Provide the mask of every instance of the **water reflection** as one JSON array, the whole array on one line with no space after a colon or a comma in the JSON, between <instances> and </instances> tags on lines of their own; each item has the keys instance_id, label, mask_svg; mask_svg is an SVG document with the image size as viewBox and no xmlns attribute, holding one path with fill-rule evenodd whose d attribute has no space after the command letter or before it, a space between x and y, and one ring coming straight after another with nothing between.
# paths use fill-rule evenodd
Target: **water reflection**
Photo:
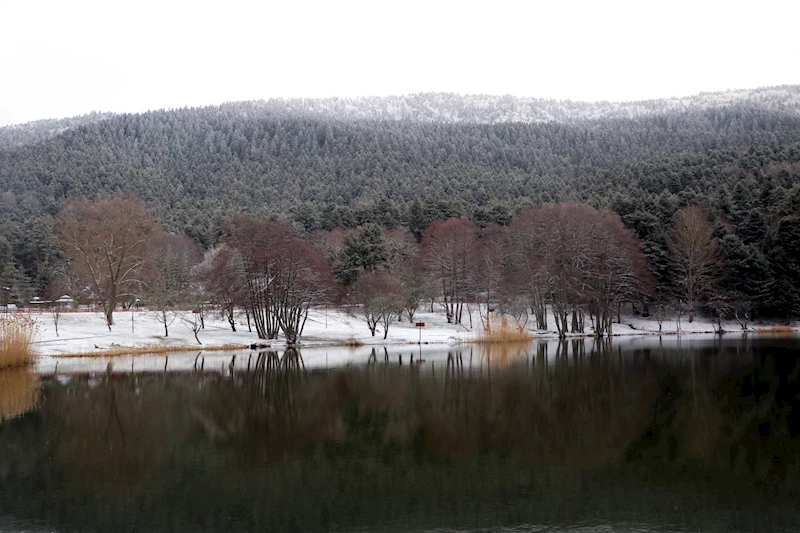
<instances>
[{"instance_id":1,"label":"water reflection","mask_svg":"<svg viewBox=\"0 0 800 533\"><path fill-rule=\"evenodd\" d=\"M621 343L577 340L525 346L466 346L437 353L370 349L359 366L325 369L309 365L298 350L256 352L210 368L199 359L189 372L138 374L113 372L44 379L38 410L0 425L0 513L66 530L281 531L336 530L475 530L513 527L517 530L790 530L800 525L796 507L800 427L797 412L798 348L789 341L744 341L687 343L680 349L652 343L623 350Z\"/></svg>"},{"instance_id":2,"label":"water reflection","mask_svg":"<svg viewBox=\"0 0 800 533\"><path fill-rule=\"evenodd\" d=\"M36 406L39 392L39 377L26 367L0 370L0 423L7 419L18 417L31 410Z\"/></svg>"}]
</instances>

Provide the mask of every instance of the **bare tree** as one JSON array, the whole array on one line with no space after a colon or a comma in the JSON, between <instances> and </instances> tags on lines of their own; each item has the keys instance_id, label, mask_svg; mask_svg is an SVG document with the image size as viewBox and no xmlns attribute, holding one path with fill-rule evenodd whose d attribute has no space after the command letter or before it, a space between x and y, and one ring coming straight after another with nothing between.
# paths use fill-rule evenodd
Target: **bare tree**
<instances>
[{"instance_id":1,"label":"bare tree","mask_svg":"<svg viewBox=\"0 0 800 533\"><path fill-rule=\"evenodd\" d=\"M329 263L334 264L339 258L345 246L345 239L349 236L355 235L357 230L354 229L344 230L340 228L335 228L329 231L321 230L316 230L310 233L308 237L309 241L322 251L325 258Z\"/></svg>"},{"instance_id":2,"label":"bare tree","mask_svg":"<svg viewBox=\"0 0 800 533\"><path fill-rule=\"evenodd\" d=\"M239 251L223 244L209 249L205 254L202 261L196 266L193 272L193 277L200 284L199 297L203 302L207 300L218 309L221 315L229 324L234 333L236 329L236 310L245 306L248 299L246 275L243 259ZM247 317L249 322L249 311Z\"/></svg>"},{"instance_id":3,"label":"bare tree","mask_svg":"<svg viewBox=\"0 0 800 533\"><path fill-rule=\"evenodd\" d=\"M74 302L80 296L80 292L76 286L77 279L70 275L70 270L68 262L60 262L51 270L50 277L50 281L46 290L47 299L51 300L51 312L55 328L56 335L59 336L58 326L62 311L67 304L62 300L62 296L66 296Z\"/></svg>"},{"instance_id":4,"label":"bare tree","mask_svg":"<svg viewBox=\"0 0 800 533\"><path fill-rule=\"evenodd\" d=\"M198 335L202 328L201 321L197 313L193 312L190 318L183 317L183 322L186 327L193 332L195 338L198 344L202 345Z\"/></svg>"},{"instance_id":5,"label":"bare tree","mask_svg":"<svg viewBox=\"0 0 800 533\"><path fill-rule=\"evenodd\" d=\"M490 225L481 231L473 252L475 259L475 267L471 285L473 289L481 322L484 329L488 329L492 326L489 317L495 303L499 303L505 264L509 255L510 248L506 229L497 225Z\"/></svg>"},{"instance_id":6,"label":"bare tree","mask_svg":"<svg viewBox=\"0 0 800 533\"><path fill-rule=\"evenodd\" d=\"M150 258L144 268L145 294L151 308L155 309L155 315L158 321L164 325L165 337L168 337L169 327L174 321L182 304L189 302L190 280L191 269L200 260L201 254L198 246L187 237L162 232L153 239L151 246L152 250Z\"/></svg>"},{"instance_id":7,"label":"bare tree","mask_svg":"<svg viewBox=\"0 0 800 533\"><path fill-rule=\"evenodd\" d=\"M598 318L598 327L595 332L599 335L611 334L614 309L618 312L623 301L637 300L651 292L654 284L641 244L632 231L625 228L620 218L616 213L595 211L587 206L584 210L583 220L588 226L586 257L588 264L583 270L580 293L588 304L590 312Z\"/></svg>"},{"instance_id":8,"label":"bare tree","mask_svg":"<svg viewBox=\"0 0 800 533\"><path fill-rule=\"evenodd\" d=\"M309 243L295 236L280 243L275 243L271 250L272 262L271 271L273 275L271 284L272 304L272 312L277 315L281 331L289 344L295 344L301 335L311 307L326 302L333 283L330 267L319 250Z\"/></svg>"},{"instance_id":9,"label":"bare tree","mask_svg":"<svg viewBox=\"0 0 800 533\"><path fill-rule=\"evenodd\" d=\"M436 297L437 291L435 285L428 276L421 258L418 255L396 263L392 265L392 270L401 282L404 296L402 310L410 323L414 323L414 316L421 302L428 299Z\"/></svg>"},{"instance_id":10,"label":"bare tree","mask_svg":"<svg viewBox=\"0 0 800 533\"><path fill-rule=\"evenodd\" d=\"M362 274L351 287L350 294L351 299L357 304L360 313L366 321L373 337L379 323L383 325L385 339L387 338L389 326L391 322L403 308L405 300L404 290L401 281L387 271L370 271Z\"/></svg>"},{"instance_id":11,"label":"bare tree","mask_svg":"<svg viewBox=\"0 0 800 533\"><path fill-rule=\"evenodd\" d=\"M717 239L713 237L712 229L706 212L697 206L690 206L677 211L668 239L668 245L676 267L675 280L681 299L685 301L688 312L688 321L692 323L696 306L705 301L716 292L723 273L722 266L723 258L718 246Z\"/></svg>"},{"instance_id":12,"label":"bare tree","mask_svg":"<svg viewBox=\"0 0 800 533\"><path fill-rule=\"evenodd\" d=\"M479 229L473 222L462 218L452 218L446 221L435 220L422 235L423 258L431 276L440 284L443 301L448 323L461 323L464 304L472 288L472 283L476 268L476 252L478 241Z\"/></svg>"},{"instance_id":13,"label":"bare tree","mask_svg":"<svg viewBox=\"0 0 800 533\"><path fill-rule=\"evenodd\" d=\"M656 308L655 317L659 327L659 332L662 332L663 323L666 318L671 313L672 307L669 302L659 299L656 303Z\"/></svg>"},{"instance_id":14,"label":"bare tree","mask_svg":"<svg viewBox=\"0 0 800 533\"><path fill-rule=\"evenodd\" d=\"M407 228L398 227L387 230L383 229L383 235L385 246L386 259L389 270L394 270L397 265L413 259L419 255L419 246L411 232Z\"/></svg>"},{"instance_id":15,"label":"bare tree","mask_svg":"<svg viewBox=\"0 0 800 533\"><path fill-rule=\"evenodd\" d=\"M292 227L282 222L260 220L247 216L233 217L228 225L227 246L239 255L246 289L246 304L255 325L259 338L275 339L281 331L289 344L295 343L301 334L310 307L325 301L333 284L330 268L321 250L300 238Z\"/></svg>"},{"instance_id":16,"label":"bare tree","mask_svg":"<svg viewBox=\"0 0 800 533\"><path fill-rule=\"evenodd\" d=\"M741 293L735 293L731 295L730 305L731 309L730 309L743 331L747 331L752 309L752 301L745 295Z\"/></svg>"},{"instance_id":17,"label":"bare tree","mask_svg":"<svg viewBox=\"0 0 800 533\"><path fill-rule=\"evenodd\" d=\"M276 339L280 331L280 327L277 315L272 312L274 300L273 290L275 287L272 283L274 274L270 259L272 243L284 238L283 232L294 233L293 229L287 225L258 219L244 215L231 218L228 224L227 237L224 243L228 249L240 258L246 297L245 303L249 318L252 318L258 337L262 339Z\"/></svg>"},{"instance_id":18,"label":"bare tree","mask_svg":"<svg viewBox=\"0 0 800 533\"><path fill-rule=\"evenodd\" d=\"M530 318L529 307L529 303L526 297L521 295L509 295L501 301L500 314L511 316L514 320L519 331L524 331Z\"/></svg>"},{"instance_id":19,"label":"bare tree","mask_svg":"<svg viewBox=\"0 0 800 533\"><path fill-rule=\"evenodd\" d=\"M553 259L545 253L545 235L546 213L540 209L528 209L516 216L509 227L510 251L504 272L503 290L507 299L512 295L523 295L527 300L536 322L537 329L546 330L548 326L547 317L547 303L550 293L549 262Z\"/></svg>"},{"instance_id":20,"label":"bare tree","mask_svg":"<svg viewBox=\"0 0 800 533\"><path fill-rule=\"evenodd\" d=\"M733 307L729 299L728 294L722 291L714 291L711 296L707 299L706 304L707 308L712 312L712 327L717 334L721 335L725 333L722 322L733 311Z\"/></svg>"},{"instance_id":21,"label":"bare tree","mask_svg":"<svg viewBox=\"0 0 800 533\"><path fill-rule=\"evenodd\" d=\"M102 307L109 330L113 323L113 312L118 302L123 298L133 296L141 286L142 281L141 274L150 251L150 244L158 228L158 223L150 211L136 195L130 193L112 197L101 196L95 201L84 199L68 199L57 218L56 231L65 254L70 259L71 273L83 283L85 295L98 301Z\"/></svg>"}]
</instances>

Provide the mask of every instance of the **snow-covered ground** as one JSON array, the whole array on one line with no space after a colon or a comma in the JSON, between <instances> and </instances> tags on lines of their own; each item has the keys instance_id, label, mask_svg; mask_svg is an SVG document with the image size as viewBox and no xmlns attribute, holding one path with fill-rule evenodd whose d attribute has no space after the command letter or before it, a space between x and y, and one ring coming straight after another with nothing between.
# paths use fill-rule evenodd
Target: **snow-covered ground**
<instances>
[{"instance_id":1,"label":"snow-covered ground","mask_svg":"<svg viewBox=\"0 0 800 533\"><path fill-rule=\"evenodd\" d=\"M87 369L104 370L109 360L124 367L146 364L156 369L167 363L172 370L177 365L188 368L194 366L194 354L203 351L204 364L218 366L231 360L231 353L212 350L223 346L240 347L244 354L250 345L266 343L249 330L243 314L237 321L237 332L233 331L227 322L216 316L206 316L205 326L198 335L202 345L197 343L190 325L193 318L191 312L179 313L169 328L169 336L165 337L164 326L153 313L145 311L117 311L115 315L115 325L109 330L101 313L85 312L63 312L59 318L57 335L52 313L44 312L30 314L38 326L33 347L39 356L37 367L42 371L52 370L58 360L60 370L76 365ZM312 364L332 363L331 356L337 364L353 359L366 360L374 347L378 347L378 359L384 358L383 346L387 346L394 360L406 350L408 359L419 341L425 346L426 354L439 350L446 356L449 347L474 341L481 328L477 313L473 313L473 328L469 327L468 318L464 316L465 325L448 324L442 312L418 312L413 320L426 323L424 328L418 328L407 321L391 323L386 341L380 327L373 338L363 319L333 308L311 310L301 340L305 359ZM659 333L659 326L654 317L623 316L620 324L614 324L614 336L654 335ZM128 349L141 353L150 347L154 353L185 349L182 357L174 355L169 363L166 352L156 358L133 356L96 358L107 352L125 353ZM714 333L714 327L710 321L700 318L689 324L684 317L680 325L681 334ZM661 334L668 335L678 333L678 323L673 319L662 322ZM554 329L549 331L530 331L536 338L554 338L558 335ZM725 330L732 333L742 331L737 322L722 323ZM366 346L355 349L345 346L354 340ZM281 348L286 343L281 339L271 342L272 347ZM751 324L755 330L764 325ZM84 353L87 357L69 357ZM555 324L551 316L548 324Z\"/></svg>"},{"instance_id":2,"label":"snow-covered ground","mask_svg":"<svg viewBox=\"0 0 800 533\"><path fill-rule=\"evenodd\" d=\"M202 351L206 364L217 368L222 361L229 363L232 357L230 352L214 350L223 347L245 351L251 345L269 344L276 348L285 347L285 340L267 341L259 339L254 329L249 331L245 315L238 317L235 333L226 320L214 315L205 317L205 328L199 331L198 337L202 345L197 342L191 327L194 318L191 312L180 312L169 327L169 335L165 336L164 326L155 313L144 311L119 311L114 314L115 324L109 330L101 313L85 312L65 312L59 316L57 334L53 315L47 312L30 314L38 325L33 347L39 357L37 366L41 371L53 370L58 360L60 369L66 370L76 365L91 371L105 369L108 361L113 361L115 366L129 367L132 361L141 370L163 368L167 356L171 355L170 369L194 367L194 355L187 360L187 355ZM341 361L341 355L365 352L365 361L374 346L387 345L396 347L422 344L444 347L469 342L476 334L467 327L448 324L442 313L418 313L414 322L425 322L425 328L418 328L407 321L391 323L386 341L380 327L373 338L364 320L336 309L315 309L309 314L300 343L303 348L327 347L322 353L332 353L337 361ZM103 357L107 352L124 353L128 349L144 354L140 356ZM145 351L152 347L152 353L164 353L157 358L147 357ZM348 347L353 342L366 345L357 350ZM184 354L171 353L182 348Z\"/></svg>"},{"instance_id":3,"label":"snow-covered ground","mask_svg":"<svg viewBox=\"0 0 800 533\"><path fill-rule=\"evenodd\" d=\"M119 311L114 314L115 325L109 330L101 313L83 312L69 312L60 314L57 334L52 314L45 312L31 314L37 324L35 348L39 355L58 356L100 352L112 349L152 347L156 350L171 349L178 347L205 349L226 346L248 346L252 344L270 343L274 346L285 346L285 340L267 341L259 339L254 329L249 331L245 315L238 316L235 333L228 322L214 315L205 317L205 328L199 331L198 337L202 345L197 342L191 327L194 317L191 312L180 312L169 327L169 335L165 336L164 324L157 319L157 314L145 311ZM471 341L475 333L468 326L448 325L442 313L418 313L414 321L425 322L425 328L418 328L407 321L391 323L386 341L380 326L373 338L365 321L336 309L315 309L310 313L300 340L303 346L340 345L355 340L367 344L416 344L420 341L430 344L452 344Z\"/></svg>"}]
</instances>

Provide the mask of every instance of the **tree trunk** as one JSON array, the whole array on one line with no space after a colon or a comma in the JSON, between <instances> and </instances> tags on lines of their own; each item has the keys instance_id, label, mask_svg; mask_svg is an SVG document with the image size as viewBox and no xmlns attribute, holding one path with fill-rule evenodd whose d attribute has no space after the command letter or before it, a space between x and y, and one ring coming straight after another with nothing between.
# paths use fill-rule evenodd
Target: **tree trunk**
<instances>
[{"instance_id":1,"label":"tree trunk","mask_svg":"<svg viewBox=\"0 0 800 533\"><path fill-rule=\"evenodd\" d=\"M235 319L234 315L234 311L232 307L231 307L226 310L226 317L231 327L233 332L236 332Z\"/></svg>"}]
</instances>

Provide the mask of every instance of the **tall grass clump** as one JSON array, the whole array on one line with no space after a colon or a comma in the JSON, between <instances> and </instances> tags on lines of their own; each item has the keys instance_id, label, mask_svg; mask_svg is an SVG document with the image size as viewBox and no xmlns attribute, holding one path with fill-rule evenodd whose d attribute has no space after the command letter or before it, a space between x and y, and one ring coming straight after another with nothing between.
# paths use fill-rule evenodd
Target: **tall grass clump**
<instances>
[{"instance_id":1,"label":"tall grass clump","mask_svg":"<svg viewBox=\"0 0 800 533\"><path fill-rule=\"evenodd\" d=\"M18 367L0 370L0 422L6 419L17 417L33 409L36 405L39 393L37 377L27 368Z\"/></svg>"},{"instance_id":2,"label":"tall grass clump","mask_svg":"<svg viewBox=\"0 0 800 533\"><path fill-rule=\"evenodd\" d=\"M32 348L32 343L36 328L35 322L30 317L23 315L0 316L0 369L32 365L35 355Z\"/></svg>"},{"instance_id":3,"label":"tall grass clump","mask_svg":"<svg viewBox=\"0 0 800 533\"><path fill-rule=\"evenodd\" d=\"M505 315L500 315L491 318L482 332L479 333L476 342L489 344L494 343L516 343L531 342L533 338L526 328L517 321Z\"/></svg>"},{"instance_id":4,"label":"tall grass clump","mask_svg":"<svg viewBox=\"0 0 800 533\"><path fill-rule=\"evenodd\" d=\"M351 336L343 342L344 345L353 349L358 348L364 346L364 342L361 341Z\"/></svg>"}]
</instances>

